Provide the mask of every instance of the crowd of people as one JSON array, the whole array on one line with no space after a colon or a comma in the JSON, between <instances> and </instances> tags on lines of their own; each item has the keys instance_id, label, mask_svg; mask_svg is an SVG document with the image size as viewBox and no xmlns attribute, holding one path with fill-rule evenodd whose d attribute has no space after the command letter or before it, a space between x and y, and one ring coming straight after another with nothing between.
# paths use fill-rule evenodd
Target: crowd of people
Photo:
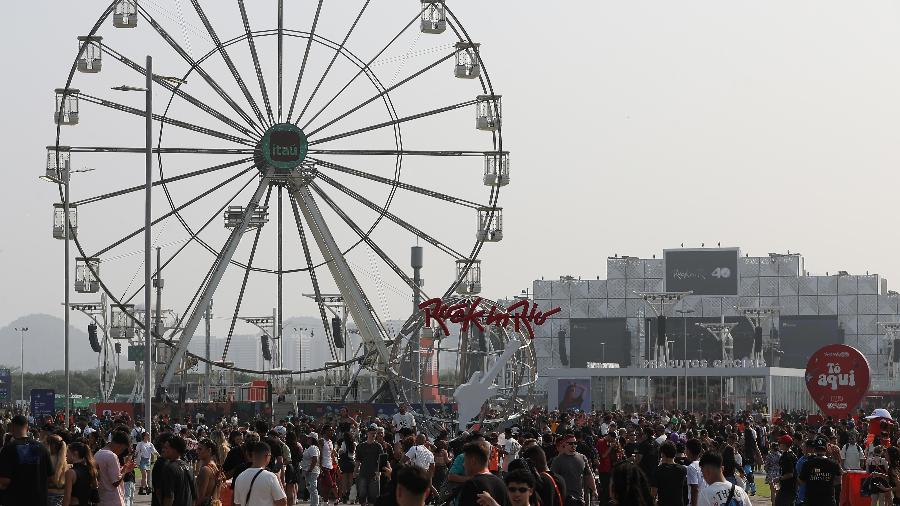
<instances>
[{"instance_id":1,"label":"crowd of people","mask_svg":"<svg viewBox=\"0 0 900 506\"><path fill-rule=\"evenodd\" d=\"M887 412L838 420L782 415L774 419L751 413L630 413L621 411L557 412L535 409L505 427L482 427L476 424L460 434L420 420L403 404L391 418L368 417L345 410L321 418L295 414L278 421L224 417L219 420L154 420L149 428L123 414L80 416L68 427L62 419L32 420L20 415L0 419L6 437L0 455L0 505L11 506L131 506L136 495L150 495L153 506L290 506L301 501L314 505L420 506L427 503L460 506L579 506L592 504L634 506L751 506L764 500L757 497L757 477L769 486L772 505L836 506L840 500L842 472L854 470L870 471L862 489L875 506L900 504L900 433ZM866 439L876 422L878 437Z\"/></svg>"}]
</instances>

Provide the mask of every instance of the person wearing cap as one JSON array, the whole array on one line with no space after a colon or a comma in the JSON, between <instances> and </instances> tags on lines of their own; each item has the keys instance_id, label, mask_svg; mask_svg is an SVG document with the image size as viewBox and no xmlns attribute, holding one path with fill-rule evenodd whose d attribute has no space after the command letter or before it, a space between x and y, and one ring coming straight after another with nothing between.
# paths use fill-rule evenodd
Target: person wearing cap
<instances>
[{"instance_id":1,"label":"person wearing cap","mask_svg":"<svg viewBox=\"0 0 900 506\"><path fill-rule=\"evenodd\" d=\"M806 459L798 477L800 483L805 489L805 500L807 504L819 506L836 506L834 488L835 479L841 476L842 470L836 463L825 456L828 442L825 438L820 436L812 442L814 454Z\"/></svg>"},{"instance_id":2,"label":"person wearing cap","mask_svg":"<svg viewBox=\"0 0 900 506\"><path fill-rule=\"evenodd\" d=\"M782 454L779 462L780 474L776 485L777 493L774 503L775 506L792 506L796 498L796 491L795 468L798 459L792 451L793 439L790 435L784 435L778 438L778 445Z\"/></svg>"},{"instance_id":3,"label":"person wearing cap","mask_svg":"<svg viewBox=\"0 0 900 506\"><path fill-rule=\"evenodd\" d=\"M319 506L319 497L317 485L321 470L320 465L321 452L319 446L318 434L311 432L308 436L306 449L304 450L301 462L301 467L304 474L307 490L309 497L310 506Z\"/></svg>"},{"instance_id":4,"label":"person wearing cap","mask_svg":"<svg viewBox=\"0 0 900 506\"><path fill-rule=\"evenodd\" d=\"M356 450L356 466L355 473L357 477L356 485L359 504L364 505L374 505L380 494L380 462L385 454L383 446L375 440L378 434L378 425L372 424L367 428L365 441L359 444Z\"/></svg>"}]
</instances>

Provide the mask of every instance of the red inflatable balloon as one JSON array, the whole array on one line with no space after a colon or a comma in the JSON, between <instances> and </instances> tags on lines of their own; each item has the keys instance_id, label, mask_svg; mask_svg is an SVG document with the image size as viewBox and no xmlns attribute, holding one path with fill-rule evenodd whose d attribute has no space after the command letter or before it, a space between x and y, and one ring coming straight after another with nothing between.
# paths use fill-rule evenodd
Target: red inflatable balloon
<instances>
[{"instance_id":1,"label":"red inflatable balloon","mask_svg":"<svg viewBox=\"0 0 900 506\"><path fill-rule=\"evenodd\" d=\"M870 370L868 362L864 355L851 346L840 344L833 344L820 349L811 356L807 364L805 379L808 391L824 414L838 418L846 417L854 411L868 391L870 380Z\"/></svg>"}]
</instances>

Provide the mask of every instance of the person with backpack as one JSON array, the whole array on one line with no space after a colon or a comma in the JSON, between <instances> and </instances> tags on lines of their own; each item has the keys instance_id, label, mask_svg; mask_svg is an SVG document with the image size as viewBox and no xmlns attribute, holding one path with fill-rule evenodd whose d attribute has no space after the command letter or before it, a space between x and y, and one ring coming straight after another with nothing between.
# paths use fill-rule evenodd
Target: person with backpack
<instances>
[{"instance_id":1,"label":"person with backpack","mask_svg":"<svg viewBox=\"0 0 900 506\"><path fill-rule=\"evenodd\" d=\"M742 488L726 480L723 467L723 459L720 454L706 451L700 459L700 465L703 476L708 486L701 491L697 502L698 506L752 506L749 497Z\"/></svg>"},{"instance_id":2,"label":"person with backpack","mask_svg":"<svg viewBox=\"0 0 900 506\"><path fill-rule=\"evenodd\" d=\"M53 472L49 452L44 445L30 437L28 419L21 415L14 415L9 424L9 430L12 438L0 451L0 503L5 505L28 506L45 506L47 502L47 479Z\"/></svg>"},{"instance_id":3,"label":"person with backpack","mask_svg":"<svg viewBox=\"0 0 900 506\"><path fill-rule=\"evenodd\" d=\"M848 441L840 450L841 463L844 470L858 470L862 469L861 461L864 455L864 449L857 443L855 435L850 434L848 438Z\"/></svg>"},{"instance_id":4,"label":"person with backpack","mask_svg":"<svg viewBox=\"0 0 900 506\"><path fill-rule=\"evenodd\" d=\"M261 442L255 444L250 451L252 462L252 466L244 471L235 479L234 494L234 506L287 506L287 496L281 485L280 481L277 475L266 469L271 457L271 450L268 444Z\"/></svg>"}]
</instances>

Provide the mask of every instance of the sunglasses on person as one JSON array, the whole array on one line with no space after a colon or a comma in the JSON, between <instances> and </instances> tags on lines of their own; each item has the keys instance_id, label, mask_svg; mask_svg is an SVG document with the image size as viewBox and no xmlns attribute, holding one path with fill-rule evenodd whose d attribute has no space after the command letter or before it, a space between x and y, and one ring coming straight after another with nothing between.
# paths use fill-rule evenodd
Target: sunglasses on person
<instances>
[{"instance_id":1,"label":"sunglasses on person","mask_svg":"<svg viewBox=\"0 0 900 506\"><path fill-rule=\"evenodd\" d=\"M530 492L530 488L526 487L517 487L511 486L509 487L508 488L508 492L513 493L522 493L522 494Z\"/></svg>"}]
</instances>

